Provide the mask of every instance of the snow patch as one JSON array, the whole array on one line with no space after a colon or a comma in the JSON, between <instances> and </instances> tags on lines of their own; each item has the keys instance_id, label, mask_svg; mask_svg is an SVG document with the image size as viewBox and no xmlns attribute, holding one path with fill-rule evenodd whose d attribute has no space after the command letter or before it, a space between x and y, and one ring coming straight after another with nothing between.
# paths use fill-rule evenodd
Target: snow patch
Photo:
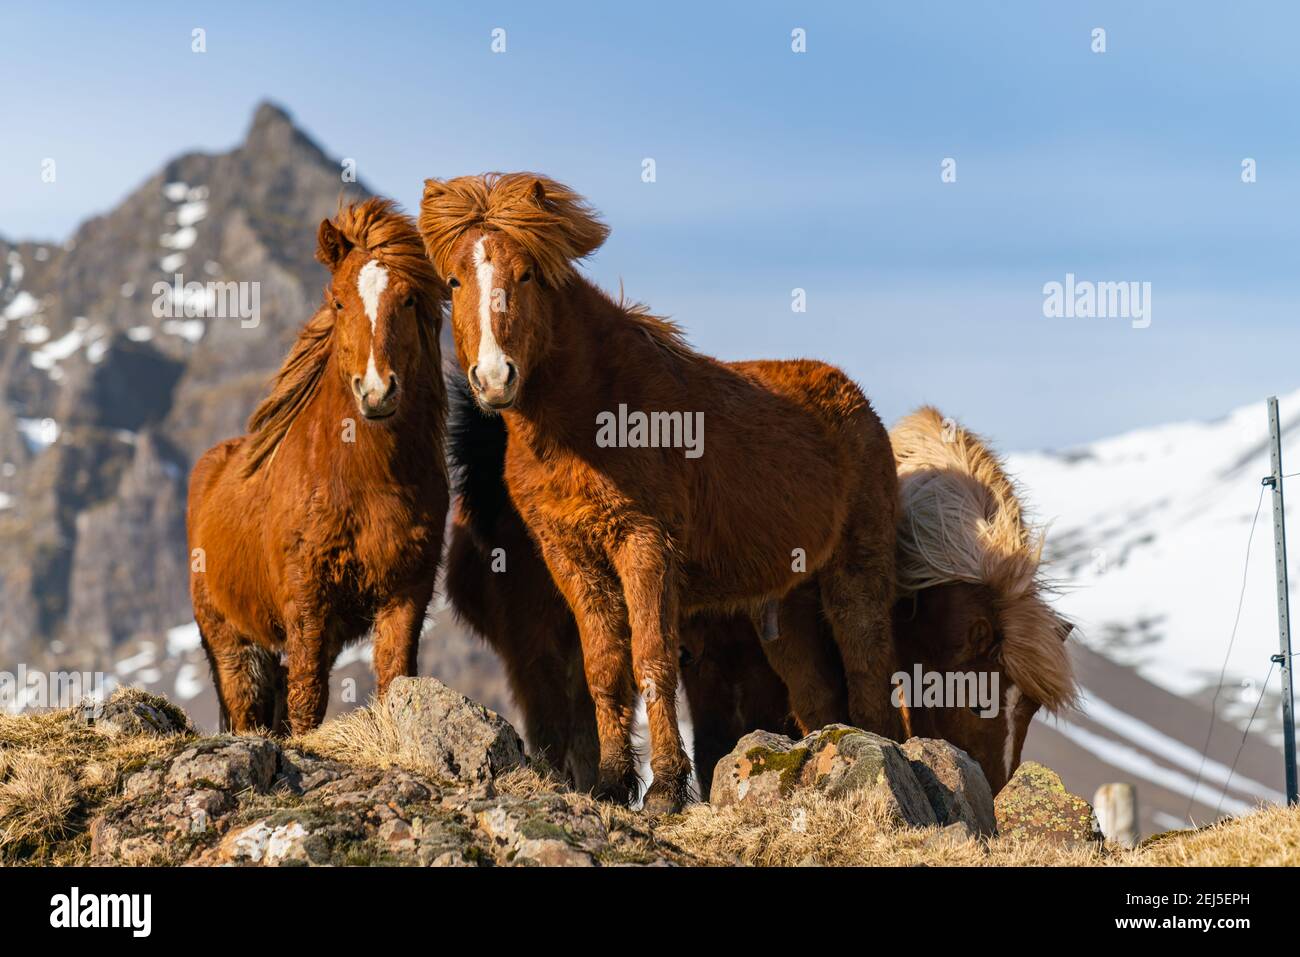
<instances>
[{"instance_id":1,"label":"snow patch","mask_svg":"<svg viewBox=\"0 0 1300 957\"><path fill-rule=\"evenodd\" d=\"M198 200L184 202L176 211L177 224L181 227L191 227L204 219L208 212L208 205L206 201Z\"/></svg>"},{"instance_id":2,"label":"snow patch","mask_svg":"<svg viewBox=\"0 0 1300 957\"><path fill-rule=\"evenodd\" d=\"M185 226L175 232L161 235L160 244L165 248L184 250L191 248L197 238L197 231L191 226Z\"/></svg>"},{"instance_id":3,"label":"snow patch","mask_svg":"<svg viewBox=\"0 0 1300 957\"><path fill-rule=\"evenodd\" d=\"M174 181L164 185L162 191L165 198L174 203L179 203L184 201L187 197L189 189L188 184L178 181Z\"/></svg>"},{"instance_id":4,"label":"snow patch","mask_svg":"<svg viewBox=\"0 0 1300 957\"><path fill-rule=\"evenodd\" d=\"M193 664L187 663L178 668L173 691L173 697L185 701L193 699L203 691L205 684L201 677L200 670Z\"/></svg>"},{"instance_id":5,"label":"snow patch","mask_svg":"<svg viewBox=\"0 0 1300 957\"><path fill-rule=\"evenodd\" d=\"M17 429L24 439L30 451L35 454L43 451L51 446L57 441L60 434L60 429L57 422L52 418L41 419L29 418L17 418Z\"/></svg>"},{"instance_id":6,"label":"snow patch","mask_svg":"<svg viewBox=\"0 0 1300 957\"><path fill-rule=\"evenodd\" d=\"M173 319L164 321L162 325L162 330L165 334L178 336L192 343L198 343L203 337L206 330L206 323L201 319L191 319L179 320Z\"/></svg>"},{"instance_id":7,"label":"snow patch","mask_svg":"<svg viewBox=\"0 0 1300 957\"><path fill-rule=\"evenodd\" d=\"M169 629L166 634L166 644L168 656L178 656L197 649L201 646L201 635L196 622L189 623Z\"/></svg>"},{"instance_id":8,"label":"snow patch","mask_svg":"<svg viewBox=\"0 0 1300 957\"><path fill-rule=\"evenodd\" d=\"M174 273L184 266L186 259L184 252L176 252L163 257L160 261L160 269L165 273Z\"/></svg>"},{"instance_id":9,"label":"snow patch","mask_svg":"<svg viewBox=\"0 0 1300 957\"><path fill-rule=\"evenodd\" d=\"M19 291L4 310L3 315L6 321L20 320L35 314L40 311L41 307L39 300L30 293L25 291Z\"/></svg>"}]
</instances>

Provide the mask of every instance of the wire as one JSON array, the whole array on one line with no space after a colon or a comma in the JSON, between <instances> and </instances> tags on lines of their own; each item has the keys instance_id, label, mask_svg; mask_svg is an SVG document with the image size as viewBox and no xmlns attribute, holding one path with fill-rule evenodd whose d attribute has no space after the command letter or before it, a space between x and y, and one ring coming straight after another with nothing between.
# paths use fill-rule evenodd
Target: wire
<instances>
[{"instance_id":1,"label":"wire","mask_svg":"<svg viewBox=\"0 0 1300 957\"><path fill-rule=\"evenodd\" d=\"M1275 660L1271 664L1261 689L1259 697L1248 721L1240 743L1233 761L1216 809L1215 816L1217 819L1221 813L1222 804L1226 796L1236 766L1243 750L1251 727L1267 690L1267 686L1276 665Z\"/></svg>"},{"instance_id":2,"label":"wire","mask_svg":"<svg viewBox=\"0 0 1300 957\"><path fill-rule=\"evenodd\" d=\"M1264 496L1264 486L1261 486L1246 548L1246 554L1242 577L1242 583L1232 630L1220 675L1211 704L1210 722L1202 752L1194 787L1190 795L1186 817L1190 823L1192 809L1202 776L1217 717L1217 702L1222 691L1223 684L1239 624L1244 602L1250 558L1250 550Z\"/></svg>"}]
</instances>

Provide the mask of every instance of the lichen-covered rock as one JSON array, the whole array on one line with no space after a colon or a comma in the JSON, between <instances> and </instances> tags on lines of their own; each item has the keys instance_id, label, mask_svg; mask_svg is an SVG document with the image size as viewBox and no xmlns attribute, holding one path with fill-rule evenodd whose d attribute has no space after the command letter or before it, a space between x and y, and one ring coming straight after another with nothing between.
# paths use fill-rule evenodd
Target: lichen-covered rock
<instances>
[{"instance_id":1,"label":"lichen-covered rock","mask_svg":"<svg viewBox=\"0 0 1300 957\"><path fill-rule=\"evenodd\" d=\"M195 734L194 726L184 711L163 697L132 688L121 688L114 692L103 705L97 708L86 708L79 712L79 719L112 737L146 735L160 737L182 734Z\"/></svg>"},{"instance_id":2,"label":"lichen-covered rock","mask_svg":"<svg viewBox=\"0 0 1300 957\"><path fill-rule=\"evenodd\" d=\"M518 733L504 718L431 677L399 677L392 682L383 699L373 707L386 710L388 718L399 727L408 746L418 752L425 764L450 778L475 783L487 781L496 775L524 764L524 744Z\"/></svg>"},{"instance_id":3,"label":"lichen-covered rock","mask_svg":"<svg viewBox=\"0 0 1300 957\"><path fill-rule=\"evenodd\" d=\"M981 768L966 752L944 740L923 738L911 738L900 746L934 811L939 824L947 826L961 821L973 834L990 838L996 833L997 825L992 792Z\"/></svg>"},{"instance_id":4,"label":"lichen-covered rock","mask_svg":"<svg viewBox=\"0 0 1300 957\"><path fill-rule=\"evenodd\" d=\"M731 753L722 759L715 770L710 800L717 807L741 802L773 805L799 787L815 788L834 798L860 791L876 789L886 795L897 819L904 824L922 826L936 823L935 813L906 756L895 742L875 734L840 725L830 725L797 741L769 732L754 732L741 739Z\"/></svg>"},{"instance_id":5,"label":"lichen-covered rock","mask_svg":"<svg viewBox=\"0 0 1300 957\"><path fill-rule=\"evenodd\" d=\"M268 789L276 770L280 749L273 741L257 737L234 737L225 736L205 740L181 752L171 764L166 780L167 785L174 788L205 787L236 792L248 789L263 792Z\"/></svg>"},{"instance_id":6,"label":"lichen-covered rock","mask_svg":"<svg viewBox=\"0 0 1300 957\"><path fill-rule=\"evenodd\" d=\"M1035 838L1067 846L1085 845L1102 841L1102 835L1092 808L1086 801L1066 790L1060 777L1052 770L1035 762L1024 762L996 797L995 808L999 832L1001 838Z\"/></svg>"}]
</instances>

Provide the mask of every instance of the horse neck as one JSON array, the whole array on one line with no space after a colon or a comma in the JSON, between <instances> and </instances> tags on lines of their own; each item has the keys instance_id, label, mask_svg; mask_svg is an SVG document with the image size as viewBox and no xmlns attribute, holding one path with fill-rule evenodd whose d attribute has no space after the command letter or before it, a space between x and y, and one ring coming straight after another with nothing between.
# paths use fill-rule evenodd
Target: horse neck
<instances>
[{"instance_id":1,"label":"horse neck","mask_svg":"<svg viewBox=\"0 0 1300 957\"><path fill-rule=\"evenodd\" d=\"M430 460L440 456L443 430L442 411L446 404L438 400L434 376L438 376L437 363L423 362L406 378L410 381L393 421L375 428L362 417L339 369L336 355L332 353L322 374L321 386L306 412L311 421L312 441L326 445L325 460L332 463L338 477L347 480L348 487L363 487L365 482L384 472L395 477L425 477L431 473ZM340 455L329 444L342 445L350 419L354 454Z\"/></svg>"},{"instance_id":2,"label":"horse neck","mask_svg":"<svg viewBox=\"0 0 1300 957\"><path fill-rule=\"evenodd\" d=\"M563 289L556 291L550 347L525 382L521 404L504 414L510 437L528 443L538 454L557 447L575 448L589 445L594 441L596 413L606 410L614 396L636 396L638 381L664 359L661 352L653 347L626 312L584 278L576 275Z\"/></svg>"}]
</instances>

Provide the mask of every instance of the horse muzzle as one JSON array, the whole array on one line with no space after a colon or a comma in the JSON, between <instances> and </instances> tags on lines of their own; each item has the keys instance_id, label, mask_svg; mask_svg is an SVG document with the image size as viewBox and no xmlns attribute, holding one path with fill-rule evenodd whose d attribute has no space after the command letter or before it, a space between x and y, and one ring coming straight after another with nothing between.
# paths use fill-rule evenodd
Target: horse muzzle
<instances>
[{"instance_id":1,"label":"horse muzzle","mask_svg":"<svg viewBox=\"0 0 1300 957\"><path fill-rule=\"evenodd\" d=\"M503 411L512 407L517 396L520 379L516 364L507 358L504 362L504 375L497 370L495 375L480 375L478 363L471 367L468 373L468 380L480 404L490 411Z\"/></svg>"}]
</instances>

